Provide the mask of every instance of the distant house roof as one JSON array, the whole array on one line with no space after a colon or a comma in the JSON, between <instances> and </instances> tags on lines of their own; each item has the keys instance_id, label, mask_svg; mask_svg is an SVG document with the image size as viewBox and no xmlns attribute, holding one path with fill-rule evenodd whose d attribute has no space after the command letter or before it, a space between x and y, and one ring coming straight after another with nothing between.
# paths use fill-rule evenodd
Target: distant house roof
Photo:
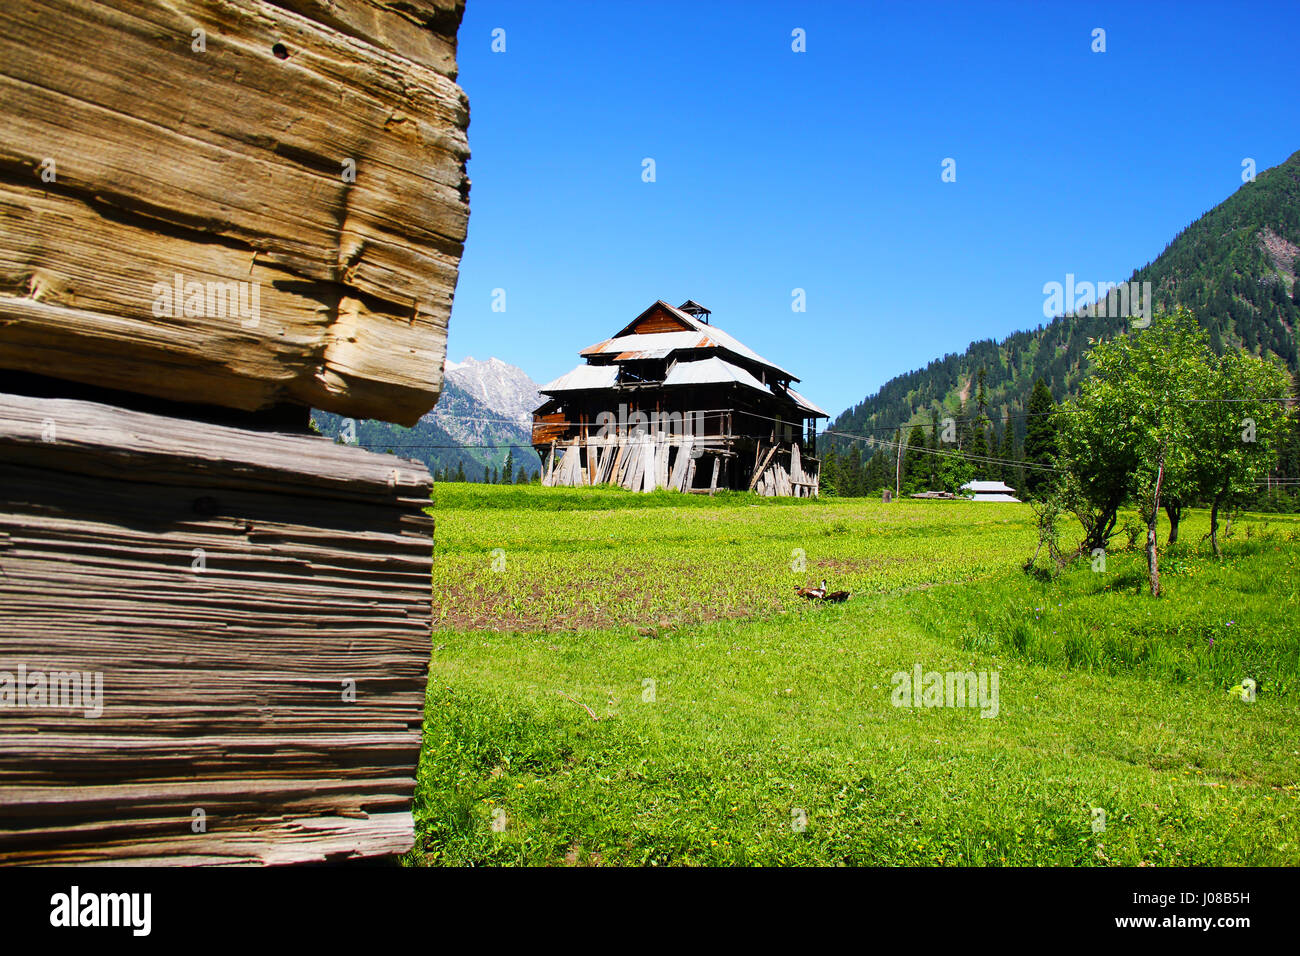
<instances>
[{"instance_id":1,"label":"distant house roof","mask_svg":"<svg viewBox=\"0 0 1300 956\"><path fill-rule=\"evenodd\" d=\"M962 485L963 490L972 491L978 493L999 493L1010 494L1014 493L1015 489L1000 481L980 480L978 481L970 481Z\"/></svg>"},{"instance_id":2,"label":"distant house roof","mask_svg":"<svg viewBox=\"0 0 1300 956\"><path fill-rule=\"evenodd\" d=\"M1014 489L1000 481L981 480L979 481L970 481L962 485L962 490L971 493L972 500L990 502L1005 502L1016 503L1020 500L1013 495Z\"/></svg>"}]
</instances>

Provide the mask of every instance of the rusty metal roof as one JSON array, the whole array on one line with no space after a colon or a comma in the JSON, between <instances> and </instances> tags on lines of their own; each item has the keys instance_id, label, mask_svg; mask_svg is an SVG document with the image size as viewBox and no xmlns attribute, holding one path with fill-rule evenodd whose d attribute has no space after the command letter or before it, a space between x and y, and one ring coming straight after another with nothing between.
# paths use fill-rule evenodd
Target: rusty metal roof
<instances>
[{"instance_id":1,"label":"rusty metal roof","mask_svg":"<svg viewBox=\"0 0 1300 956\"><path fill-rule=\"evenodd\" d=\"M660 304L664 305L669 311L700 333L712 339L720 347L772 369L793 381L800 380L787 370L766 359L714 324L702 322L694 316L669 305L660 300Z\"/></svg>"},{"instance_id":2,"label":"rusty metal roof","mask_svg":"<svg viewBox=\"0 0 1300 956\"><path fill-rule=\"evenodd\" d=\"M706 335L693 331L683 331L626 335L605 340L579 352L582 356L605 355L613 353L616 361L639 359L650 359L665 358L674 351L699 348L716 348L718 344Z\"/></svg>"},{"instance_id":3,"label":"rusty metal roof","mask_svg":"<svg viewBox=\"0 0 1300 956\"><path fill-rule=\"evenodd\" d=\"M665 358L677 350L713 348L729 351L735 355L771 369L792 381L800 381L792 373L760 355L723 330L661 300L650 307L660 306L688 327L685 331L619 335L597 343L581 351L581 356L613 355L615 361ZM636 319L623 330L636 324Z\"/></svg>"},{"instance_id":4,"label":"rusty metal roof","mask_svg":"<svg viewBox=\"0 0 1300 956\"><path fill-rule=\"evenodd\" d=\"M716 356L704 359L692 361L679 361L674 364L664 381L664 386L727 383L743 384L771 395L769 388L747 371Z\"/></svg>"},{"instance_id":5,"label":"rusty metal roof","mask_svg":"<svg viewBox=\"0 0 1300 956\"><path fill-rule=\"evenodd\" d=\"M805 410L812 412L816 416L830 418L829 414L797 392L792 388L787 387L785 390L789 396L798 405Z\"/></svg>"},{"instance_id":6,"label":"rusty metal roof","mask_svg":"<svg viewBox=\"0 0 1300 956\"><path fill-rule=\"evenodd\" d=\"M576 367L566 374L539 388L539 392L549 394L555 392L610 388L617 383L618 365L594 365L584 364Z\"/></svg>"}]
</instances>

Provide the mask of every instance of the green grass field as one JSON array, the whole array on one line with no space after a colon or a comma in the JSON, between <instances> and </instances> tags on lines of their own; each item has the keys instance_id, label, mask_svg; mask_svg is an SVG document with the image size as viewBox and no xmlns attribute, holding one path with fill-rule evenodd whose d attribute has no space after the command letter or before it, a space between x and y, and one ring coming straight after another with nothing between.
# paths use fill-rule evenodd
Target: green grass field
<instances>
[{"instance_id":1,"label":"green grass field","mask_svg":"<svg viewBox=\"0 0 1300 956\"><path fill-rule=\"evenodd\" d=\"M955 865L1296 865L1300 852L1300 521L1284 515L1236 520L1221 563L1201 543L1208 519L1198 512L1184 521L1180 544L1162 554L1164 598L1146 597L1143 555L1113 549L1102 572L1082 561L1052 582L1022 572L1035 540L1031 512L1025 505L768 499L452 484L437 487L433 651L416 800L417 845L406 862L433 865L934 864ZM997 708L894 706L894 674L925 671L998 674ZM822 580L854 593L844 605L809 604L792 587ZM1258 683L1255 701L1231 692L1245 677Z\"/></svg>"}]
</instances>

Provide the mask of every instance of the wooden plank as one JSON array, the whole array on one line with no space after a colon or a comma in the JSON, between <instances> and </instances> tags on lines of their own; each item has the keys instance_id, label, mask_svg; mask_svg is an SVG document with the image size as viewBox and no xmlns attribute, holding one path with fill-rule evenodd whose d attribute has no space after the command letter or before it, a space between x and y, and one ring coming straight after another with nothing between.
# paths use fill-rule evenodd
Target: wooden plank
<instances>
[{"instance_id":1,"label":"wooden plank","mask_svg":"<svg viewBox=\"0 0 1300 956\"><path fill-rule=\"evenodd\" d=\"M542 486L553 486L554 480L555 456L555 443L552 441L546 455L546 459L543 468Z\"/></svg>"},{"instance_id":2,"label":"wooden plank","mask_svg":"<svg viewBox=\"0 0 1300 956\"><path fill-rule=\"evenodd\" d=\"M622 487L626 471L628 452L626 445L625 439L620 439L619 446L615 458L615 462L611 474L611 482L609 483Z\"/></svg>"},{"instance_id":3,"label":"wooden plank","mask_svg":"<svg viewBox=\"0 0 1300 956\"><path fill-rule=\"evenodd\" d=\"M344 6L333 0L275 0L276 4L343 33L431 68L453 80L457 77L455 38L463 11L463 0L403 0L399 4L388 0L352 0Z\"/></svg>"},{"instance_id":4,"label":"wooden plank","mask_svg":"<svg viewBox=\"0 0 1300 956\"><path fill-rule=\"evenodd\" d=\"M769 463L777 450L777 446L774 445L768 452L766 456L763 460L762 465L756 469L749 485L749 490L753 490L756 483L763 474Z\"/></svg>"},{"instance_id":5,"label":"wooden plank","mask_svg":"<svg viewBox=\"0 0 1300 956\"><path fill-rule=\"evenodd\" d=\"M432 483L423 465L306 435L248 430L125 410L93 402L0 395L0 670L97 674L102 688L97 708L6 707L0 732L0 863L198 863L301 862L403 852L413 841L410 816L429 651L432 520L425 512ZM192 830L195 809L203 809L206 831Z\"/></svg>"},{"instance_id":6,"label":"wooden plank","mask_svg":"<svg viewBox=\"0 0 1300 956\"><path fill-rule=\"evenodd\" d=\"M611 483L611 479L616 463L617 457L622 447L615 435L608 435L605 440L604 464L601 476L601 483Z\"/></svg>"},{"instance_id":7,"label":"wooden plank","mask_svg":"<svg viewBox=\"0 0 1300 956\"><path fill-rule=\"evenodd\" d=\"M607 474L613 454L613 450L608 436L604 436L598 439L595 484L603 484L607 482Z\"/></svg>"},{"instance_id":8,"label":"wooden plank","mask_svg":"<svg viewBox=\"0 0 1300 956\"><path fill-rule=\"evenodd\" d=\"M639 459L639 445L630 436L627 441L626 454L621 478L619 482L620 486L628 490L632 490Z\"/></svg>"},{"instance_id":9,"label":"wooden plank","mask_svg":"<svg viewBox=\"0 0 1300 956\"><path fill-rule=\"evenodd\" d=\"M454 46L461 5L447 1L289 0L279 5L252 0L14 0L0 7L0 367L174 400L256 410L287 402L412 425L432 406L440 391L447 326L468 217L467 101L455 82ZM192 49L194 29L205 30L205 50Z\"/></svg>"},{"instance_id":10,"label":"wooden plank","mask_svg":"<svg viewBox=\"0 0 1300 956\"><path fill-rule=\"evenodd\" d=\"M694 439L688 435L683 441L678 450L670 482L670 487L678 491L685 491L685 478L694 445Z\"/></svg>"},{"instance_id":11,"label":"wooden plank","mask_svg":"<svg viewBox=\"0 0 1300 956\"><path fill-rule=\"evenodd\" d=\"M645 463L640 490L644 492L654 491L656 477L658 470L658 454L659 448L658 444L652 436L647 435L643 440L643 446L645 454Z\"/></svg>"},{"instance_id":12,"label":"wooden plank","mask_svg":"<svg viewBox=\"0 0 1300 956\"><path fill-rule=\"evenodd\" d=\"M643 483L647 456L645 442L641 437L631 439L634 450L634 457L629 466L626 484L627 490L640 491Z\"/></svg>"},{"instance_id":13,"label":"wooden plank","mask_svg":"<svg viewBox=\"0 0 1300 956\"><path fill-rule=\"evenodd\" d=\"M567 487L579 487L582 483L582 469L580 459L580 453L577 439L574 439L566 449L563 456L564 476L563 485Z\"/></svg>"}]
</instances>

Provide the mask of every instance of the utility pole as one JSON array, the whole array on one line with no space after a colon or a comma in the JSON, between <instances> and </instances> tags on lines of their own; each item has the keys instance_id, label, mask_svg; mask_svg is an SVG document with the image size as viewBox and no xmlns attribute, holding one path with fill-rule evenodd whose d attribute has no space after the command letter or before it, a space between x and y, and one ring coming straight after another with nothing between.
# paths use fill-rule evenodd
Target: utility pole
<instances>
[{"instance_id":1,"label":"utility pole","mask_svg":"<svg viewBox=\"0 0 1300 956\"><path fill-rule=\"evenodd\" d=\"M894 497L896 501L899 496L901 472L901 456L902 452L901 433L901 428L896 431L896 446L897 450L896 463L896 474L895 493Z\"/></svg>"}]
</instances>

